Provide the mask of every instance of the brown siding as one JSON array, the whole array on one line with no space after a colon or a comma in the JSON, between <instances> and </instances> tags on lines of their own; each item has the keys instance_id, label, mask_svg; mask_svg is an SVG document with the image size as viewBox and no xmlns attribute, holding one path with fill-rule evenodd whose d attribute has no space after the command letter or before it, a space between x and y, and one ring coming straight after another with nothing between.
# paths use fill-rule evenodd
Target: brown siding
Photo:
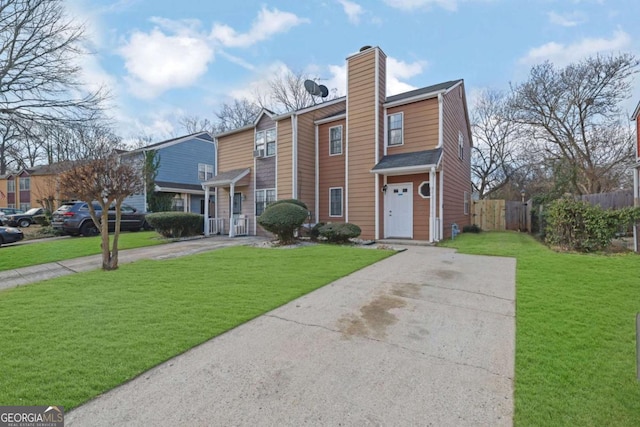
<instances>
[{"instance_id":1,"label":"brown siding","mask_svg":"<svg viewBox=\"0 0 640 427\"><path fill-rule=\"evenodd\" d=\"M393 176L388 177L387 183L392 184L406 183L411 182L413 185L413 239L418 240L429 240L430 199L425 199L420 196L418 192L420 184L425 181L429 181L429 174L415 174L417 175Z\"/></svg>"},{"instance_id":2,"label":"brown siding","mask_svg":"<svg viewBox=\"0 0 640 427\"><path fill-rule=\"evenodd\" d=\"M443 203L444 216L443 221L445 239L451 237L451 225L456 222L460 228L471 223L471 214L464 215L464 192L466 191L470 198L471 188L471 171L470 166L471 142L465 105L464 86L460 85L443 96L443 164L442 168L444 176ZM458 132L462 132L464 139L464 158L460 159L458 155Z\"/></svg>"},{"instance_id":3,"label":"brown siding","mask_svg":"<svg viewBox=\"0 0 640 427\"><path fill-rule=\"evenodd\" d=\"M259 131L274 128L276 125L275 121L270 118L267 114L263 114L263 115L256 126L256 130Z\"/></svg>"},{"instance_id":4,"label":"brown siding","mask_svg":"<svg viewBox=\"0 0 640 427\"><path fill-rule=\"evenodd\" d=\"M375 73L376 67L384 71L386 58L383 52L375 47L348 59L347 102L348 125L347 134L348 165L347 214L348 221L357 224L362 230L362 238L375 238L375 177L369 172L375 165L375 137L380 130L376 128L376 92L385 86L381 81L376 88ZM381 92L378 99L379 119L381 119L382 109L381 103L384 99L385 93ZM376 64L376 51L379 51L379 62Z\"/></svg>"},{"instance_id":5,"label":"brown siding","mask_svg":"<svg viewBox=\"0 0 640 427\"><path fill-rule=\"evenodd\" d=\"M257 189L270 189L275 188L276 184L275 168L276 164L276 160L274 156L270 157L256 159L256 180L255 184Z\"/></svg>"},{"instance_id":6,"label":"brown siding","mask_svg":"<svg viewBox=\"0 0 640 427\"><path fill-rule=\"evenodd\" d=\"M251 168L253 173L254 159L253 160L254 139L254 129L250 129L230 135L221 137L218 139L218 173L241 168ZM242 203L242 213L250 218L250 230L253 231L254 217L254 202L253 175L251 172L247 177L243 178L235 187L235 192L242 193L246 198ZM230 199L229 188L218 188L217 200L218 210L218 217L225 218L229 218L230 214ZM226 227L230 226L227 221Z\"/></svg>"},{"instance_id":7,"label":"brown siding","mask_svg":"<svg viewBox=\"0 0 640 427\"><path fill-rule=\"evenodd\" d=\"M388 146L387 155L396 154L427 150L436 148L438 141L438 102L437 98L429 99L387 109L387 115L403 112L403 145L395 146Z\"/></svg>"},{"instance_id":8,"label":"brown siding","mask_svg":"<svg viewBox=\"0 0 640 427\"><path fill-rule=\"evenodd\" d=\"M292 137L293 139L292 131L291 118L288 117L277 122L277 177L276 181L277 187L277 199L287 199L292 198Z\"/></svg>"},{"instance_id":9,"label":"brown siding","mask_svg":"<svg viewBox=\"0 0 640 427\"><path fill-rule=\"evenodd\" d=\"M319 126L319 189L319 222L343 222L345 218L329 217L329 189L333 187L343 187L343 198L345 193L345 152L346 120L342 119L334 122L323 124ZM342 154L338 155L329 155L329 129L342 124L343 146Z\"/></svg>"}]
</instances>

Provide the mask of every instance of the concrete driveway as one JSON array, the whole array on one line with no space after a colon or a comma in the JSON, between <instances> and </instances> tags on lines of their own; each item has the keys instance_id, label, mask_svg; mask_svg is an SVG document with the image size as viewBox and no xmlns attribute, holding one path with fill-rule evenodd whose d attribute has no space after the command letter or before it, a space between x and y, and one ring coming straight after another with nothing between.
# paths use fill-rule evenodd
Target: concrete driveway
<instances>
[{"instance_id":1,"label":"concrete driveway","mask_svg":"<svg viewBox=\"0 0 640 427\"><path fill-rule=\"evenodd\" d=\"M335 282L209 341L68 413L65 420L68 426L150 425L169 426L399 425L442 426L512 426L515 337L515 259L461 255L452 250L432 247L409 247L405 251Z\"/></svg>"}]
</instances>

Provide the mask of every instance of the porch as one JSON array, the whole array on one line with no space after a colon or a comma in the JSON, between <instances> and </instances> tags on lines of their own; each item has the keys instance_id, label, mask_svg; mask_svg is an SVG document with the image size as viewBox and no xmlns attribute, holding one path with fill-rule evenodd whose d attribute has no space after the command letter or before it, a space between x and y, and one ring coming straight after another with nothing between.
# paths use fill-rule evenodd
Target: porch
<instances>
[{"instance_id":1,"label":"porch","mask_svg":"<svg viewBox=\"0 0 640 427\"><path fill-rule=\"evenodd\" d=\"M205 223L205 236L214 235L224 235L228 234L230 237L239 236L245 236L249 235L249 230L250 220L242 215L237 217L228 219L226 218L208 218L208 224ZM208 226L208 235L207 232L207 224ZM228 226L231 222L231 227Z\"/></svg>"},{"instance_id":2,"label":"porch","mask_svg":"<svg viewBox=\"0 0 640 427\"><path fill-rule=\"evenodd\" d=\"M240 193L236 193L236 187L245 187L249 185L247 181L251 170L250 168L232 170L218 174L212 179L201 184L205 192L205 199L208 199L210 193L213 191L217 200L215 205L216 211L211 219L208 206L205 206L205 216L204 231L205 236L216 235L227 235L230 237L250 235L250 220L248 216L243 214L241 206L245 196ZM229 201L221 200L227 198L220 194L229 194ZM222 215L218 215L218 208L223 211ZM224 191L217 191L220 189L224 189Z\"/></svg>"}]
</instances>

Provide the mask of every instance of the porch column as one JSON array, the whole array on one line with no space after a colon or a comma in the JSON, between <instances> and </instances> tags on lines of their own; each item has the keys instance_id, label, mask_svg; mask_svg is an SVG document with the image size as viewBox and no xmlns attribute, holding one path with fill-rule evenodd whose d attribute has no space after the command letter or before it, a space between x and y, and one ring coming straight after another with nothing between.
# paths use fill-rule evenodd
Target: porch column
<instances>
[{"instance_id":1,"label":"porch column","mask_svg":"<svg viewBox=\"0 0 640 427\"><path fill-rule=\"evenodd\" d=\"M209 205L210 189L208 185L206 185L205 188L205 193L204 214L204 234L206 238L210 235L209 216Z\"/></svg>"},{"instance_id":2,"label":"porch column","mask_svg":"<svg viewBox=\"0 0 640 427\"><path fill-rule=\"evenodd\" d=\"M234 200L235 186L233 182L230 185L230 211L229 216L230 214L229 223L229 237L235 237L235 229L233 221L233 204Z\"/></svg>"}]
</instances>

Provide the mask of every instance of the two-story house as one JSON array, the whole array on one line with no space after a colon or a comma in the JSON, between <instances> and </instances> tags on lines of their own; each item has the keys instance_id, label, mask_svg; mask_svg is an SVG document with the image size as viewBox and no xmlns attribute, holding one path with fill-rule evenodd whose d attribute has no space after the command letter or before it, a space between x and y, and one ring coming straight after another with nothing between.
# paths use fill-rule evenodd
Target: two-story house
<instances>
[{"instance_id":1,"label":"two-story house","mask_svg":"<svg viewBox=\"0 0 640 427\"><path fill-rule=\"evenodd\" d=\"M59 183L58 175L73 166L73 163L65 161L48 165L41 165L23 169L15 173L11 173L0 177L0 207L8 207L17 208L25 211L31 208L41 206L49 210L54 210L60 199Z\"/></svg>"},{"instance_id":2,"label":"two-story house","mask_svg":"<svg viewBox=\"0 0 640 427\"><path fill-rule=\"evenodd\" d=\"M147 192L152 191L171 195L172 210L177 211L191 212L203 214L207 211L213 210L213 195L208 196L206 200L205 193L200 182L212 179L215 174L215 162L216 154L214 137L206 131L155 143L120 155L138 164L142 169L145 153L154 152L159 160L159 164L154 189L145 188L143 193L128 197L124 202L143 212L147 212L146 199ZM212 206L205 208L205 200L209 201Z\"/></svg>"},{"instance_id":3,"label":"two-story house","mask_svg":"<svg viewBox=\"0 0 640 427\"><path fill-rule=\"evenodd\" d=\"M469 212L471 181L470 163L471 135L463 80L454 80L388 97L386 93L386 54L378 47L367 47L347 58L347 96L300 110L277 115L265 110L252 125L217 135L217 175L203 184L206 194L216 192L218 199L214 219L205 224L205 233L261 234L256 219L271 201L296 197L306 203L310 211L310 222L351 222L361 227L363 238L373 239L396 238L437 241L450 236L453 223L460 227L470 224Z\"/></svg>"}]
</instances>

